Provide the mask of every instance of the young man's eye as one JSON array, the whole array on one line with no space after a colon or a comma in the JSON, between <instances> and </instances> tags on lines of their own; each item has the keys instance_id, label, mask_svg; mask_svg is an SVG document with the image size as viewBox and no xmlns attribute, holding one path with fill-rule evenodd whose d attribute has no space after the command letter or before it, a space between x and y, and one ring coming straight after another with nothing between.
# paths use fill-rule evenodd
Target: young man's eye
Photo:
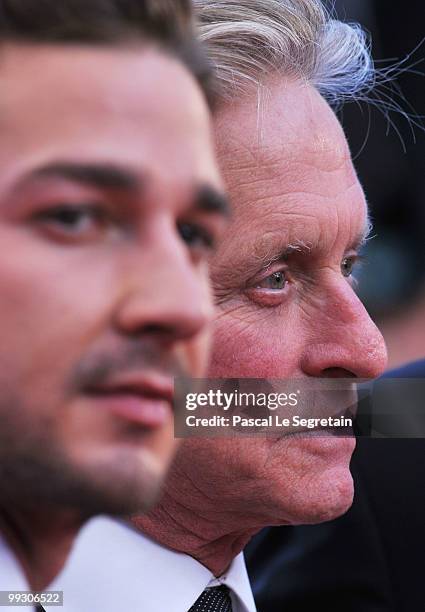
<instances>
[{"instance_id":1,"label":"young man's eye","mask_svg":"<svg viewBox=\"0 0 425 612\"><path fill-rule=\"evenodd\" d=\"M50 221L71 230L79 229L94 221L102 221L102 212L97 207L91 206L63 206L59 206L42 212L36 217L40 220Z\"/></svg>"},{"instance_id":2,"label":"young man's eye","mask_svg":"<svg viewBox=\"0 0 425 612\"><path fill-rule=\"evenodd\" d=\"M73 238L87 238L91 237L96 233L105 229L108 222L108 218L107 214L102 207L95 205L60 205L41 211L34 216L35 221L51 232L58 234L58 237Z\"/></svg>"},{"instance_id":3,"label":"young man's eye","mask_svg":"<svg viewBox=\"0 0 425 612\"><path fill-rule=\"evenodd\" d=\"M191 223L179 223L177 228L182 239L190 248L195 249L211 250L214 248L215 242L214 238L210 232L205 228L199 225Z\"/></svg>"}]
</instances>

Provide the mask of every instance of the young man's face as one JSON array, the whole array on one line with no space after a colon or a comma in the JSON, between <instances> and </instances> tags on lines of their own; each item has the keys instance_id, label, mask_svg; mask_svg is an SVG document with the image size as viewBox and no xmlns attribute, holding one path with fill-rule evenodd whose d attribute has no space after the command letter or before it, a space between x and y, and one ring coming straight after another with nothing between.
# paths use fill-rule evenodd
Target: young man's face
<instances>
[{"instance_id":1,"label":"young man's face","mask_svg":"<svg viewBox=\"0 0 425 612\"><path fill-rule=\"evenodd\" d=\"M18 488L25 495L80 506L88 511L125 512L151 504L174 448L171 396L174 374L203 375L209 342L205 327L211 315L211 301L205 261L225 222L221 185L212 150L208 112L200 90L184 67L168 56L148 48L134 49L12 45L2 48L0 66L0 288L0 482L3 500L16 497Z\"/></svg>"}]
</instances>

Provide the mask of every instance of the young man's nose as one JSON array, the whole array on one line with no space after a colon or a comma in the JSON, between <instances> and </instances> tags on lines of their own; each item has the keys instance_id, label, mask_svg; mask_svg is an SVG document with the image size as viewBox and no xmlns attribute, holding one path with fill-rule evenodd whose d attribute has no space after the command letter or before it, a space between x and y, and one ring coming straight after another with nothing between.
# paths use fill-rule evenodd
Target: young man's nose
<instances>
[{"instance_id":1,"label":"young man's nose","mask_svg":"<svg viewBox=\"0 0 425 612\"><path fill-rule=\"evenodd\" d=\"M121 331L130 334L154 334L170 341L190 339L202 331L211 319L213 315L212 301L206 269L194 264L184 247L177 238L163 236L155 246L154 250L146 248L146 253L141 245L127 258L125 290L116 313L116 321Z\"/></svg>"}]
</instances>

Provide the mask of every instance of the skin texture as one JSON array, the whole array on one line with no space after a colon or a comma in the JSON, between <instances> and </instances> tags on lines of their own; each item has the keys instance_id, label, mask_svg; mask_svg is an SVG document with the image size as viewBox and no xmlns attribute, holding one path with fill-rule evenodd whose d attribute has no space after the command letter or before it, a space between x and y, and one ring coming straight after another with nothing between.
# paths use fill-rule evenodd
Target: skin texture
<instances>
[{"instance_id":1,"label":"skin texture","mask_svg":"<svg viewBox=\"0 0 425 612\"><path fill-rule=\"evenodd\" d=\"M0 53L0 243L2 247L0 274L2 342L0 352L0 521L34 588L43 588L58 570L71 541L83 518L100 512L127 513L148 507L154 500L174 450L171 402L159 399L153 408L160 421L143 424L121 417L87 392L88 386L131 375L169 382L175 374L202 375L207 361L208 335L206 325L213 314L206 261L211 251L210 241L218 238L227 222L220 206L222 188L213 152L208 110L200 90L186 69L171 57L149 47L120 48L5 45ZM137 403L141 397L126 389L126 398Z\"/></svg>"},{"instance_id":2,"label":"skin texture","mask_svg":"<svg viewBox=\"0 0 425 612\"><path fill-rule=\"evenodd\" d=\"M215 322L211 377L264 377L268 378L347 377L377 377L386 366L386 351L383 339L355 294L349 275L368 227L366 202L351 162L346 139L333 112L313 88L305 84L274 79L269 84L259 121L256 94L221 110L215 123L219 160L234 207L234 217L212 262L212 275L219 313ZM349 463L355 443L354 438L301 436L272 439L185 439L167 481L165 493L159 506L138 524L166 545L190 553L219 576L255 532L267 525L324 522L345 512L352 503L353 490Z\"/></svg>"}]
</instances>

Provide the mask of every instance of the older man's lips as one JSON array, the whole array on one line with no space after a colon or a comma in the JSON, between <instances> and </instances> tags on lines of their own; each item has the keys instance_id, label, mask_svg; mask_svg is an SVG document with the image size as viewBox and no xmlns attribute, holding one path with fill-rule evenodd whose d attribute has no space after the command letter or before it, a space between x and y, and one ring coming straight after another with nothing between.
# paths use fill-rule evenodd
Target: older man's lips
<instances>
[{"instance_id":1,"label":"older man's lips","mask_svg":"<svg viewBox=\"0 0 425 612\"><path fill-rule=\"evenodd\" d=\"M121 375L88 389L87 394L98 407L118 417L146 428L157 428L165 425L172 415L173 383L172 379L156 376L150 377L128 374Z\"/></svg>"}]
</instances>

